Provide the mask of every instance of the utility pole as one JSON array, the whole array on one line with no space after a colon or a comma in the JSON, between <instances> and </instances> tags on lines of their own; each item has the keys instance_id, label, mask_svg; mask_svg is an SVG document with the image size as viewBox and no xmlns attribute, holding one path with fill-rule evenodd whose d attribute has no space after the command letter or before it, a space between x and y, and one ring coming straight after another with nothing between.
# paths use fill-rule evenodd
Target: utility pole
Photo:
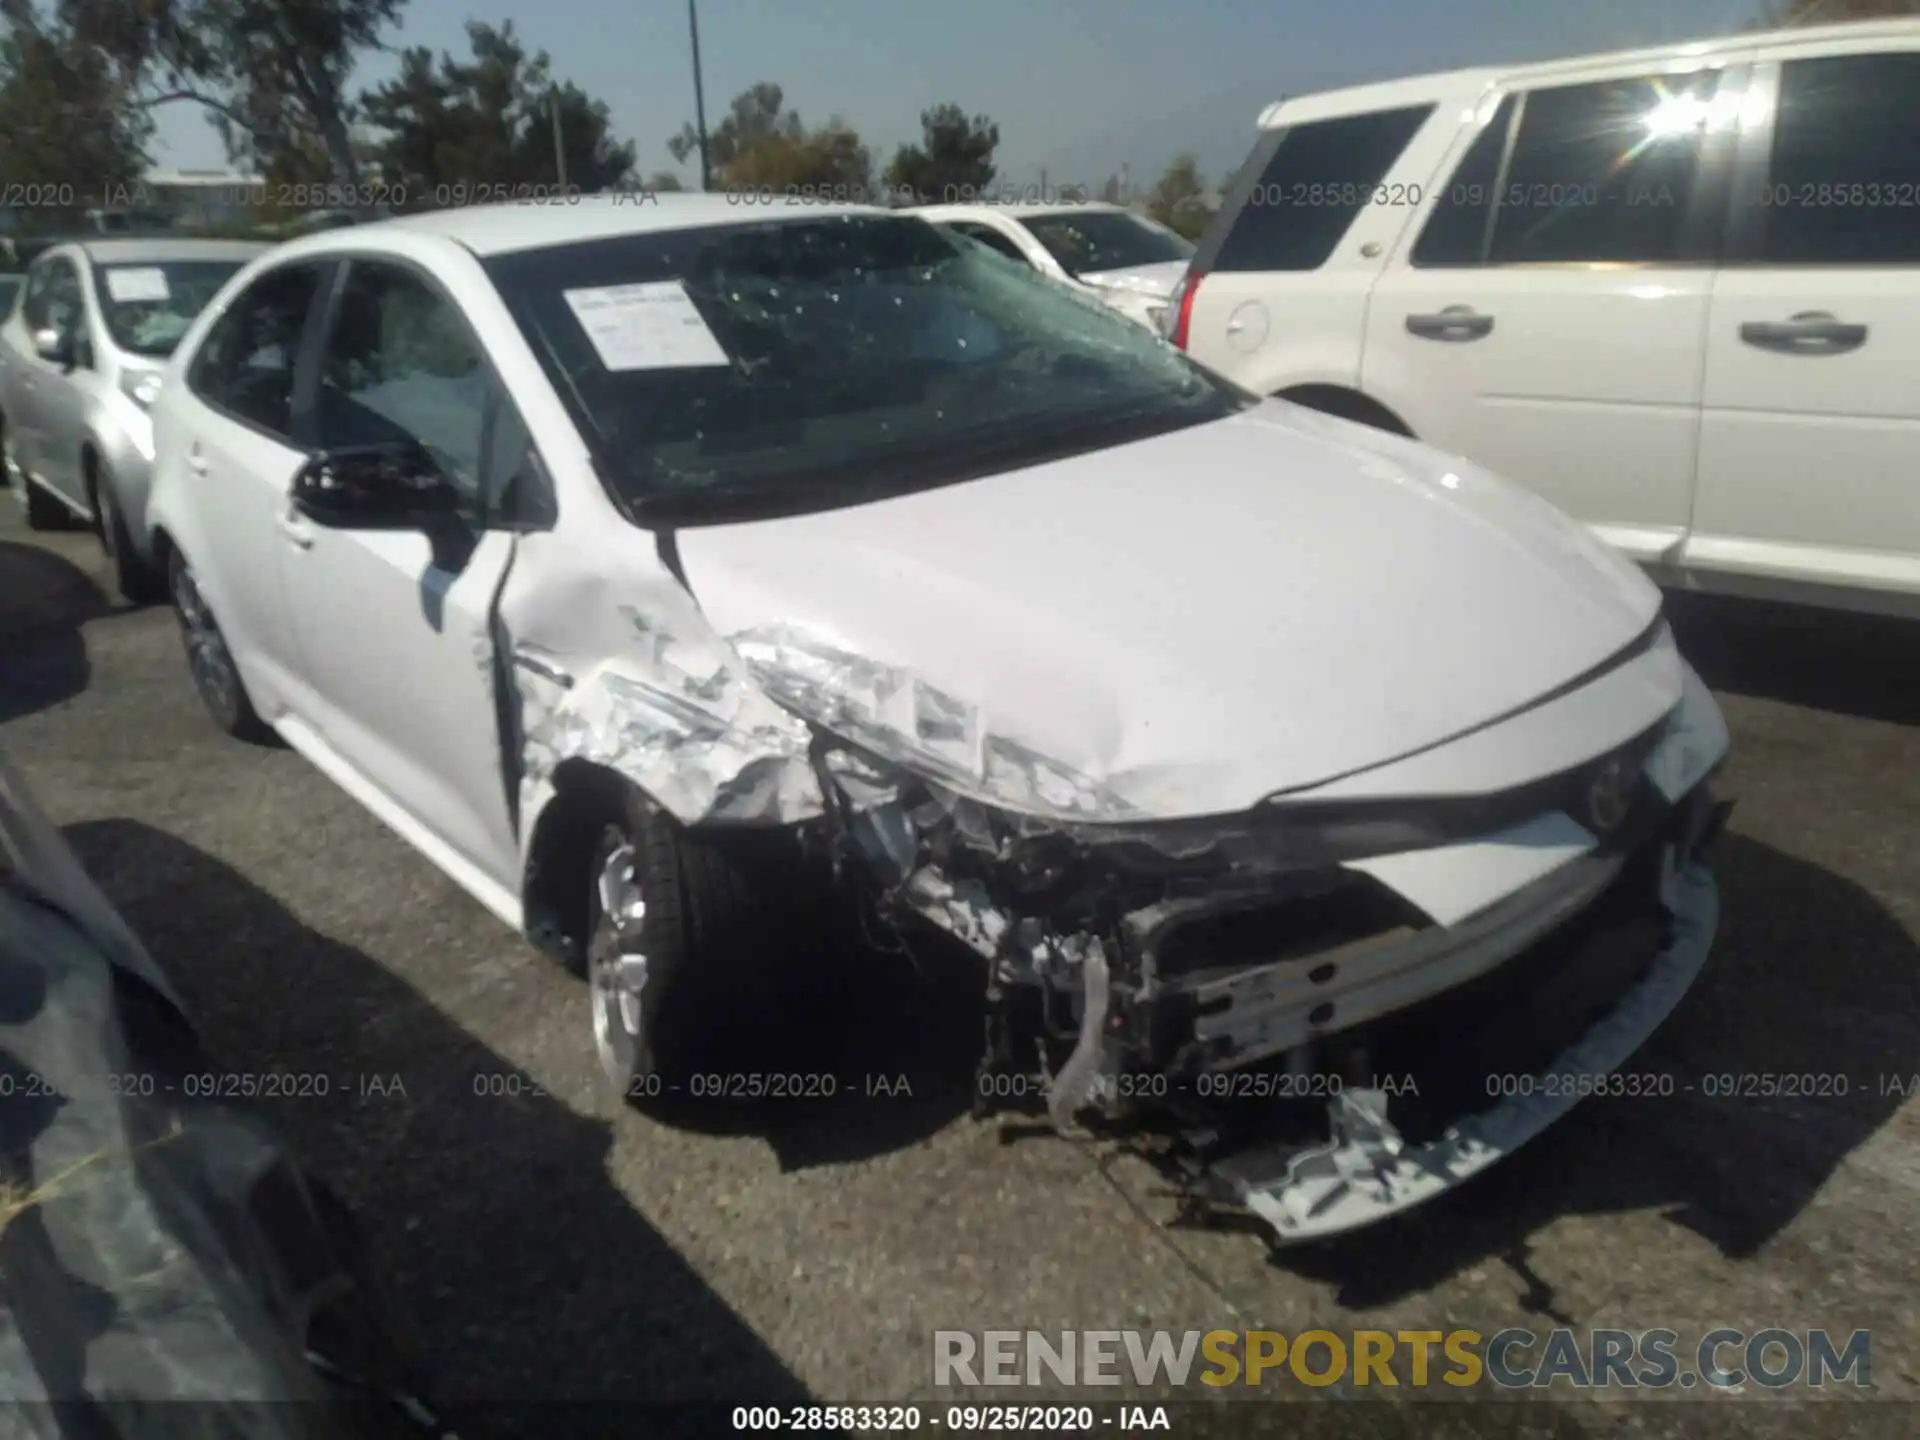
<instances>
[{"instance_id":1,"label":"utility pole","mask_svg":"<svg viewBox=\"0 0 1920 1440\"><path fill-rule=\"evenodd\" d=\"M697 0L688 0L688 6L696 106L696 123L701 165L701 182L703 191L712 189L712 182L707 129L704 108L704 94L697 19Z\"/></svg>"},{"instance_id":2,"label":"utility pole","mask_svg":"<svg viewBox=\"0 0 1920 1440\"><path fill-rule=\"evenodd\" d=\"M557 177L560 193L563 197L568 194L567 187L566 168L561 125L559 95L557 89L550 97L550 116Z\"/></svg>"}]
</instances>

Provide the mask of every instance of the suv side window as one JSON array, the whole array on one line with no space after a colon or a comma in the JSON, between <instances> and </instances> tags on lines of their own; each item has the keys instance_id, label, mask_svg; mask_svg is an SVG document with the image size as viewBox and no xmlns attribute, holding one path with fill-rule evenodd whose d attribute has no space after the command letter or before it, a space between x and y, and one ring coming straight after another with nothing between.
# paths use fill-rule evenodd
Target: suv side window
<instances>
[{"instance_id":1,"label":"suv side window","mask_svg":"<svg viewBox=\"0 0 1920 1440\"><path fill-rule=\"evenodd\" d=\"M72 262L62 257L54 257L37 263L30 274L22 307L22 315L30 330L50 329L61 332L79 325L83 315L79 276Z\"/></svg>"},{"instance_id":2,"label":"suv side window","mask_svg":"<svg viewBox=\"0 0 1920 1440\"><path fill-rule=\"evenodd\" d=\"M454 304L412 270L393 264L354 259L321 355L316 440L324 448L412 441L423 445L449 480L479 508L483 494L483 462L492 375L479 345Z\"/></svg>"},{"instance_id":3,"label":"suv side window","mask_svg":"<svg viewBox=\"0 0 1920 1440\"><path fill-rule=\"evenodd\" d=\"M1472 266L1484 263L1499 178L1518 98L1509 94L1479 134L1438 195L1411 254L1411 263L1417 267Z\"/></svg>"},{"instance_id":4,"label":"suv side window","mask_svg":"<svg viewBox=\"0 0 1920 1440\"><path fill-rule=\"evenodd\" d=\"M1692 76L1654 75L1535 90L1526 94L1507 167L1499 181L1489 263L1598 262L1661 262L1696 258L1683 253L1687 222L1705 134L1706 110L1718 88L1719 72L1703 72Z\"/></svg>"},{"instance_id":5,"label":"suv side window","mask_svg":"<svg viewBox=\"0 0 1920 1440\"><path fill-rule=\"evenodd\" d=\"M951 223L951 228L971 239L981 242L1007 257L1024 265L1028 264L1027 258L1013 242L999 231L987 225L976 222L959 221Z\"/></svg>"},{"instance_id":6,"label":"suv side window","mask_svg":"<svg viewBox=\"0 0 1920 1440\"><path fill-rule=\"evenodd\" d=\"M232 301L202 342L188 375L189 388L210 406L281 439L291 439L295 364L323 272L313 265L296 265L264 274Z\"/></svg>"},{"instance_id":7,"label":"suv side window","mask_svg":"<svg viewBox=\"0 0 1920 1440\"><path fill-rule=\"evenodd\" d=\"M1210 260L1202 268L1215 271L1312 271L1324 263L1361 210L1375 201L1375 191L1434 108L1430 104L1290 126L1261 143L1269 149Z\"/></svg>"},{"instance_id":8,"label":"suv side window","mask_svg":"<svg viewBox=\"0 0 1920 1440\"><path fill-rule=\"evenodd\" d=\"M1920 195L1916 195L1914 156L1920 152L1920 52L1852 55L1787 61L1782 65L1767 190L1761 195L1759 259L1776 264L1912 264L1920 261Z\"/></svg>"}]
</instances>

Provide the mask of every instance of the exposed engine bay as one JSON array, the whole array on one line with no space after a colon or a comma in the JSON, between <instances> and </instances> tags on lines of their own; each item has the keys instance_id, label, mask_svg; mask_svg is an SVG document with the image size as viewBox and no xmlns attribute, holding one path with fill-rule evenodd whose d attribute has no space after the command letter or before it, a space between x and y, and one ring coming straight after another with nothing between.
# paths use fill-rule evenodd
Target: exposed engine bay
<instances>
[{"instance_id":1,"label":"exposed engine bay","mask_svg":"<svg viewBox=\"0 0 1920 1440\"><path fill-rule=\"evenodd\" d=\"M1727 815L1707 784L1728 749L1719 709L1658 624L1604 672L1473 738L1414 758L1417 778L1349 786L1334 798L1288 794L1231 814L1187 814L1174 778L1157 775L1131 792L994 733L979 710L912 675L783 626L732 633L724 642L667 633L627 612L647 648L644 668L603 669L536 706L524 650L519 679L528 710L525 812L538 813L559 763L581 759L625 773L686 825L784 828L829 859L836 879L898 933L928 923L958 940L987 965L989 1020L975 1091L979 1112L1040 1107L1059 1132L1123 1134L1145 1140L1194 1207L1251 1210L1286 1241L1339 1233L1419 1203L1485 1167L1543 1129L1620 1066L1677 1005L1704 962L1718 919L1707 849ZM1586 753L1541 775L1535 755ZM1479 778L1502 768L1528 778L1488 789Z\"/></svg>"},{"instance_id":2,"label":"exposed engine bay","mask_svg":"<svg viewBox=\"0 0 1920 1440\"><path fill-rule=\"evenodd\" d=\"M1682 794L1661 789L1688 717L1678 712L1625 746L1512 794L1465 801L1270 807L1268 813L1185 821L1079 824L1010 813L823 737L813 753L842 875L852 870L887 919L932 922L989 964L987 1042L976 1080L976 1115L1042 1104L1055 1129L1149 1137L1154 1158L1179 1181L1190 1213L1251 1208L1287 1240L1337 1232L1422 1200L1498 1158L1558 1115L1613 1071L1679 1001L1703 960L1714 927L1707 850L1730 810L1697 774ZM1440 855L1460 840L1576 828L1573 813L1600 831L1594 846L1461 919L1444 925L1379 879L1347 864L1385 852Z\"/></svg>"}]
</instances>

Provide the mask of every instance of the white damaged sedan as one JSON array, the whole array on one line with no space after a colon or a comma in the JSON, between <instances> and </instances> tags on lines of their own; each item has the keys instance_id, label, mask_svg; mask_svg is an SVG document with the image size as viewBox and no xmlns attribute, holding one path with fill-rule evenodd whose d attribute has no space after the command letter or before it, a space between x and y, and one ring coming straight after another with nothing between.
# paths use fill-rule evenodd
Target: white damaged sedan
<instances>
[{"instance_id":1,"label":"white damaged sedan","mask_svg":"<svg viewBox=\"0 0 1920 1440\"><path fill-rule=\"evenodd\" d=\"M216 721L235 735L278 733L503 919L586 975L595 1045L614 1084L635 1097L671 1091L725 997L775 943L780 903L835 885L895 927L932 924L979 954L991 1009L981 1095L1043 1094L1058 1126L1151 1126L1199 1199L1251 1209L1287 1241L1346 1230L1425 1201L1508 1153L1613 1076L1676 1005L1704 964L1718 916L1708 851L1728 808L1708 788L1729 743L1717 705L1677 652L1653 585L1545 503L1453 456L1239 390L1116 313L910 215L816 206L770 215L705 195L457 210L329 232L278 248L237 276L186 336L156 401L152 540L167 565L195 683Z\"/></svg>"}]
</instances>

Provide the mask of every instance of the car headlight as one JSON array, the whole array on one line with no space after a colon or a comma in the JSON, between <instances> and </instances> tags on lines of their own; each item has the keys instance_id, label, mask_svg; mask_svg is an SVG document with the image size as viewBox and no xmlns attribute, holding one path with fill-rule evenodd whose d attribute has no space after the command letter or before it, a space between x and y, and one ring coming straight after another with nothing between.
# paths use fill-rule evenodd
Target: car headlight
<instances>
[{"instance_id":1,"label":"car headlight","mask_svg":"<svg viewBox=\"0 0 1920 1440\"><path fill-rule=\"evenodd\" d=\"M120 388L125 395L143 410L150 408L159 395L162 382L159 372L123 373L120 378Z\"/></svg>"},{"instance_id":2,"label":"car headlight","mask_svg":"<svg viewBox=\"0 0 1920 1440\"><path fill-rule=\"evenodd\" d=\"M1063 822L1104 823L1140 818L1140 812L1097 780L994 732L977 706L952 695L907 670L852 653L790 626L755 628L731 639L754 681L778 703L813 724L940 787L1020 815Z\"/></svg>"}]
</instances>

